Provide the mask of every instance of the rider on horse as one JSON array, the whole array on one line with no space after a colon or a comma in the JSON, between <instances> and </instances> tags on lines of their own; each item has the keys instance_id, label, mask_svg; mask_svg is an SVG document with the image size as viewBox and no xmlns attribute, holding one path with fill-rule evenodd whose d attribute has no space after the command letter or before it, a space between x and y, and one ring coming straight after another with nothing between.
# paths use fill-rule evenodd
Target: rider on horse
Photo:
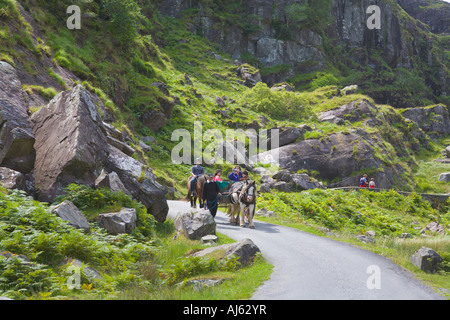
<instances>
[{"instance_id":1,"label":"rider on horse","mask_svg":"<svg viewBox=\"0 0 450 320\"><path fill-rule=\"evenodd\" d=\"M199 177L205 174L205 170L204 169L201 165L201 159L197 158L194 165L191 170L191 177L190 188L191 196L194 196L194 187L196 182Z\"/></svg>"}]
</instances>

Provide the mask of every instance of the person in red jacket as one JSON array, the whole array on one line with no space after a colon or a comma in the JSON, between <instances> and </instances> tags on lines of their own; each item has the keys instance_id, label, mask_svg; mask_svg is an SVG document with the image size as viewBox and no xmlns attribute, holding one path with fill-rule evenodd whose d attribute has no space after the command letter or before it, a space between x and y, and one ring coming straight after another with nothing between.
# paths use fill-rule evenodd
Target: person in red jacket
<instances>
[{"instance_id":1,"label":"person in red jacket","mask_svg":"<svg viewBox=\"0 0 450 320\"><path fill-rule=\"evenodd\" d=\"M360 180L360 187L364 188L367 187L367 176L365 173L362 178Z\"/></svg>"}]
</instances>

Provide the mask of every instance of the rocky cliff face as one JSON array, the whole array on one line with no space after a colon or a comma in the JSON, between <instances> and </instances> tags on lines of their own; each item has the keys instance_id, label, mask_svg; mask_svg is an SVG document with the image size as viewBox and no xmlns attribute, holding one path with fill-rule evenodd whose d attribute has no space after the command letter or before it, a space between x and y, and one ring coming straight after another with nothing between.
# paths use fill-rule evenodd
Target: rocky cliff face
<instances>
[{"instance_id":1,"label":"rocky cliff face","mask_svg":"<svg viewBox=\"0 0 450 320\"><path fill-rule=\"evenodd\" d=\"M35 140L28 117L28 106L25 101L21 86L21 82L14 68L6 62L0 61L0 165L15 170L25 173L29 173L32 169L34 158L34 154L33 145Z\"/></svg>"},{"instance_id":2,"label":"rocky cliff face","mask_svg":"<svg viewBox=\"0 0 450 320\"><path fill-rule=\"evenodd\" d=\"M402 68L412 71L424 68L425 83L431 89L427 99L448 94L449 76L443 52L449 48L443 48L436 39L426 35L424 29L430 28L435 33L445 32L446 21L445 14L450 8L450 4L440 1L439 15L432 5L428 11L422 8L424 0L410 1L400 1L382 0L374 1L364 0L360 1L342 0L322 1L329 15L320 18L320 26L302 19L301 12L289 13L290 8L294 8L300 2L291 0L276 1L266 0L240 1L240 10L231 13L241 17L234 23L226 23L202 1L168 0L159 8L163 14L179 17L186 9L198 9L191 21L191 31L202 34L210 40L220 44L225 51L231 54L232 58L237 59L250 54L264 67L284 66L283 70L262 80L270 84L288 79L299 73L307 73L325 69L327 64L342 65L361 71L370 66L376 78L385 68L385 63L390 68ZM381 13L381 29L369 29L367 25L368 17L367 8L372 5L378 5ZM395 103L395 99L384 92L375 97L383 103ZM416 17L429 25L420 25L403 11L402 7Z\"/></svg>"},{"instance_id":3,"label":"rocky cliff face","mask_svg":"<svg viewBox=\"0 0 450 320\"><path fill-rule=\"evenodd\" d=\"M450 4L446 2L439 0L397 0L400 6L410 15L415 18L419 20L429 27L430 31L436 34L450 34Z\"/></svg>"},{"instance_id":4,"label":"rocky cliff face","mask_svg":"<svg viewBox=\"0 0 450 320\"><path fill-rule=\"evenodd\" d=\"M343 45L347 50L358 49L367 49L365 50L354 50L356 53L351 55L357 62L362 63L367 62L367 55L369 50L377 48L382 50L386 62L393 67L402 67L411 68L411 63L410 59L411 55L410 48L406 47L399 20L394 11L391 3L387 1L374 1L364 0L355 2L350 0L334 0L332 8L332 15L334 19L332 26L329 31L337 40L336 44ZM382 26L380 30L374 29L370 30L367 26L367 21L369 16L366 12L367 8L374 3L380 7Z\"/></svg>"},{"instance_id":5,"label":"rocky cliff face","mask_svg":"<svg viewBox=\"0 0 450 320\"><path fill-rule=\"evenodd\" d=\"M41 201L52 202L56 197L64 194L64 188L73 183L93 186L105 167L111 169L108 173L117 172L125 192L145 205L149 213L154 215L157 220L163 222L167 216L168 208L165 196L167 191L156 182L156 178L151 169L109 144L115 141L114 145L127 146L125 142L114 139L110 136L111 125L104 124L96 106L93 102L100 99L79 84L70 90L61 92L45 106L41 108L30 117L28 110L29 105L25 100L20 80L15 69L7 63L0 61L0 183L6 188L21 189Z\"/></svg>"},{"instance_id":6,"label":"rocky cliff face","mask_svg":"<svg viewBox=\"0 0 450 320\"><path fill-rule=\"evenodd\" d=\"M163 14L178 17L183 10L194 8L200 8L199 14L193 20L191 29L202 33L208 39L218 43L235 59L240 58L243 53L249 53L255 57L265 66L286 65L294 67L304 62L312 62L322 67L324 60L324 54L322 46L322 37L314 31L295 27L295 31L288 34L281 35L276 26L286 24L285 9L288 5L298 2L291 0L284 1L268 0L242 1L242 15L245 19L244 24L234 24L218 27L219 22L216 16L210 14L200 1L170 0L164 2L160 9ZM295 74L292 70L287 76Z\"/></svg>"}]
</instances>

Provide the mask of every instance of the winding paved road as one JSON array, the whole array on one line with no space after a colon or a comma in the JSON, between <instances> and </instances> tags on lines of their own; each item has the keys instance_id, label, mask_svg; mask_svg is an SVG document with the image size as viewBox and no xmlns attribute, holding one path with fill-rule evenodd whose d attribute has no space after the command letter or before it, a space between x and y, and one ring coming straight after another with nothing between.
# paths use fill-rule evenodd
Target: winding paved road
<instances>
[{"instance_id":1,"label":"winding paved road","mask_svg":"<svg viewBox=\"0 0 450 320\"><path fill-rule=\"evenodd\" d=\"M219 211L216 217L217 231L239 241L245 238L250 238L260 249L267 260L275 267L270 280L266 281L254 294L252 299L259 300L434 300L443 298L416 279L409 273L388 259L366 250L355 247L351 245L286 227L255 221L256 230L231 225L225 213ZM177 201L169 201L169 218L174 218L178 212L188 210L190 203Z\"/></svg>"}]
</instances>

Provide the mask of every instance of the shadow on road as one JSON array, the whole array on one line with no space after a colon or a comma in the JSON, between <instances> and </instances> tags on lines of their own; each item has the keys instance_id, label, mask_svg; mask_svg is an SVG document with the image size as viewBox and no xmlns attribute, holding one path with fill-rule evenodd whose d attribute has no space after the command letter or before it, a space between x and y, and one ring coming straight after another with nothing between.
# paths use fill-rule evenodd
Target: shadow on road
<instances>
[{"instance_id":1,"label":"shadow on road","mask_svg":"<svg viewBox=\"0 0 450 320\"><path fill-rule=\"evenodd\" d=\"M255 229L252 230L248 228L248 223L247 223L245 228L231 224L227 215L223 213L220 215L216 216L215 220L218 228L220 229L227 230L234 230L236 231L242 229L246 229L250 232L276 233L280 233L280 230L277 225L275 225L268 223L261 222L254 220Z\"/></svg>"}]
</instances>

